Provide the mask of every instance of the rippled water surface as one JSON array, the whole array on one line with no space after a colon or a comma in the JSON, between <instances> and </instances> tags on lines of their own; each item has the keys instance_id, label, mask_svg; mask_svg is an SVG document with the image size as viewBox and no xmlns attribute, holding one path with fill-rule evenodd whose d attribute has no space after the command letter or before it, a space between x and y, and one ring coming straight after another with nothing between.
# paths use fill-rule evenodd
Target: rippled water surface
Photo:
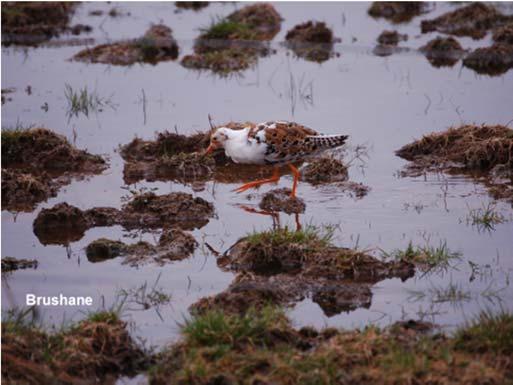
<instances>
[{"instance_id":1,"label":"rippled water surface","mask_svg":"<svg viewBox=\"0 0 513 385\"><path fill-rule=\"evenodd\" d=\"M270 229L272 218L240 210L237 204L258 205L258 196L270 188L264 186L253 199L232 192L236 184L208 183L204 191L194 193L190 187L175 183L138 183L130 188L155 187L159 194L186 191L215 203L216 218L192 233L200 245L192 258L162 266L148 265L138 268L122 265L120 258L98 263L89 263L83 250L88 243L101 237L133 242L133 237L152 241L158 234L129 233L117 226L90 229L81 240L64 246L43 246L32 232L32 223L40 210L64 201L83 209L99 206L120 207L127 192L122 176L123 162L117 150L136 136L151 140L157 132L176 129L184 135L208 128L207 114L211 114L215 122L240 121L294 120L324 133L345 133L351 135L347 158L356 145L366 145L368 156L350 167L350 178L371 187L369 195L357 200L331 186L315 187L301 182L298 192L308 206L300 218L302 224L333 224L338 226L334 242L340 246L362 248L376 255L407 246L409 240L418 245L446 243L451 250L462 252L462 258L443 272L416 275L405 282L392 278L374 286L371 307L327 317L316 303L307 298L289 311L296 325L359 327L374 322L385 325L397 319L426 317L450 329L483 309L513 308L513 290L508 280L513 268L513 226L511 205L499 202L495 208L510 220L486 232L465 223L470 210L491 202L483 186L463 177L430 174L419 178L400 178L397 173L406 163L393 152L421 135L466 123L506 124L512 120L513 70L499 77L480 76L458 63L452 68L436 69L416 50L437 34L420 35L420 21L453 9L455 5L438 3L429 14L414 18L410 23L393 26L385 20L375 20L367 15L368 3L275 3L283 19L281 31L271 42L276 51L240 76L225 78L184 69L178 61L123 67L73 62L68 59L84 47L53 42L36 48L2 47L2 88L15 88L11 101L2 106L2 127L14 126L19 122L47 127L66 136L80 148L109 157L110 167L101 175L72 183L31 213L2 212L2 256L38 259L38 269L13 272L2 279L2 311L23 305L26 293L45 295L91 295L97 308L113 304L119 291L154 283L160 274L158 288L171 295L171 304L146 310L128 309L124 316L135 323L134 333L147 339L150 344L160 345L177 338L178 323L188 316L188 307L200 298L223 291L233 279L233 274L221 271L205 243L222 252L248 231ZM109 10L114 4L82 3L71 21L92 25L95 44L141 36L151 23L169 24L180 47L180 57L192 51L193 39L213 18L231 13L239 4L212 4L199 12L187 11L176 13L173 3L121 3L116 6L127 15L115 18L88 16L91 9ZM320 64L297 59L280 44L289 28L308 19L325 21L342 40L335 48L340 55ZM88 117L67 118L64 85L93 89L116 105ZM409 34L409 41L399 44L406 49L386 58L372 55L376 37L386 28ZM59 307L39 309L47 325L81 317L91 308L75 310ZM441 301L436 294L453 286L466 293L456 301ZM490 45L490 35L479 41L457 38L465 48ZM281 214L281 224L295 227L295 217ZM279 186L290 187L290 176L281 179ZM512 13L508 4L500 6L504 12ZM29 84L33 90L31 96L24 91Z\"/></svg>"}]
</instances>

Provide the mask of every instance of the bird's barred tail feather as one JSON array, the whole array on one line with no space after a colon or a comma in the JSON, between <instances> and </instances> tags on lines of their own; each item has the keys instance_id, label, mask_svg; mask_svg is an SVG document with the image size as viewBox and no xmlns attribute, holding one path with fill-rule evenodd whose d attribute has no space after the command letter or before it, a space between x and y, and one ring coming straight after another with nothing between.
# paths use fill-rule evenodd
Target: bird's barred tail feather
<instances>
[{"instance_id":1,"label":"bird's barred tail feather","mask_svg":"<svg viewBox=\"0 0 513 385\"><path fill-rule=\"evenodd\" d=\"M349 136L346 135L320 135L316 136L308 136L309 141L316 145L320 149L324 149L335 148L343 145Z\"/></svg>"}]
</instances>

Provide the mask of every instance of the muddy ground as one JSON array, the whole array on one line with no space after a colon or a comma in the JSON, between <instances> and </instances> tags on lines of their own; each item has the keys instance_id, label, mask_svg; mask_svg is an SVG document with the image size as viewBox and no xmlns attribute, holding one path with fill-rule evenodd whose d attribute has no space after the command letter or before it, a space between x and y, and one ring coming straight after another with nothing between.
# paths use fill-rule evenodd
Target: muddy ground
<instances>
[{"instance_id":1,"label":"muddy ground","mask_svg":"<svg viewBox=\"0 0 513 385\"><path fill-rule=\"evenodd\" d=\"M483 183L494 198L507 200L513 203L513 130L507 127L499 125L494 126L488 125L477 126L473 125L465 125L457 128L451 128L446 131L428 135L397 150L396 154L401 157L412 162L404 171L402 175L409 176L419 175L427 171L442 171L454 174L462 174L471 176L478 182Z\"/></svg>"},{"instance_id":2,"label":"muddy ground","mask_svg":"<svg viewBox=\"0 0 513 385\"><path fill-rule=\"evenodd\" d=\"M156 245L151 244L143 241L133 244L126 244L120 241L116 241L103 238L94 241L88 244L86 248L86 254L87 258L90 262L97 263L121 256L125 259L121 263L136 267L151 262L161 266L169 262L182 260L190 256L194 251L198 245L194 237L178 228L174 228L163 231Z\"/></svg>"},{"instance_id":3,"label":"muddy ground","mask_svg":"<svg viewBox=\"0 0 513 385\"><path fill-rule=\"evenodd\" d=\"M161 61L175 60L178 57L179 49L177 42L173 37L171 28L159 23L150 27L142 37L130 41L99 45L92 48L87 48L79 52L73 56L73 60L95 63L100 63L125 66L140 62L155 64Z\"/></svg>"},{"instance_id":4,"label":"muddy ground","mask_svg":"<svg viewBox=\"0 0 513 385\"><path fill-rule=\"evenodd\" d=\"M335 55L333 51L333 46L335 42L340 42L340 39L335 38L332 31L324 22L309 21L304 23L296 25L294 28L288 31L285 37L287 47L291 49L297 56L308 60L321 63L327 60L331 57Z\"/></svg>"},{"instance_id":5,"label":"muddy ground","mask_svg":"<svg viewBox=\"0 0 513 385\"><path fill-rule=\"evenodd\" d=\"M444 383L465 384L506 384L513 373L513 367L509 358L511 346L512 316L507 314L491 317L483 315L480 321L461 329L453 336L441 334L428 322L410 320L396 323L385 329L370 326L362 330L344 331L328 328L321 330L305 327L296 331L281 310L267 306L258 312L253 309L242 315L229 315L216 311L209 311L190 320L182 327L182 339L178 344L171 346L159 357L150 377L150 384L188 383L192 384L233 383L252 384L256 383L293 384L319 383L324 384L340 383L363 384L440 384Z\"/></svg>"},{"instance_id":6,"label":"muddy ground","mask_svg":"<svg viewBox=\"0 0 513 385\"><path fill-rule=\"evenodd\" d=\"M127 229L140 229L145 230L166 228L172 226L176 226L182 229L189 230L203 227L214 215L214 208L213 204L199 197L194 198L191 194L178 192L160 196L153 193L149 192L134 195L120 210L110 207L97 207L83 211L76 207L63 203L58 204L50 208L41 210L33 223L33 231L42 244L67 244L81 239L84 235L85 231L93 227L120 225Z\"/></svg>"},{"instance_id":7,"label":"muddy ground","mask_svg":"<svg viewBox=\"0 0 513 385\"><path fill-rule=\"evenodd\" d=\"M2 4L1 16L2 14L2 44L7 45L11 44L34 45L47 41L64 33L69 33L76 35L83 33L91 32L91 27L87 25L79 24L71 26L69 24L73 13L77 5L70 2L6 2Z\"/></svg>"},{"instance_id":8,"label":"muddy ground","mask_svg":"<svg viewBox=\"0 0 513 385\"><path fill-rule=\"evenodd\" d=\"M48 333L40 329L34 324L25 324L23 319L2 320L2 381L14 384L71 384L104 382L122 374L133 375L147 366L148 358L129 334L127 324L114 313L104 312L92 314L86 319L61 331Z\"/></svg>"},{"instance_id":9,"label":"muddy ground","mask_svg":"<svg viewBox=\"0 0 513 385\"><path fill-rule=\"evenodd\" d=\"M417 2L389 2L386 1L382 2L373 2L371 6L368 10L369 15L375 18L384 18L396 24L408 22L416 16L420 15L427 12L429 7L427 3Z\"/></svg>"},{"instance_id":10,"label":"muddy ground","mask_svg":"<svg viewBox=\"0 0 513 385\"><path fill-rule=\"evenodd\" d=\"M442 33L458 36L469 36L475 39L480 39L484 37L488 31L494 28L505 24L511 21L511 17L503 14L494 7L493 5L479 2L475 2L466 6L444 14L432 20L422 20L421 27L423 33L436 31Z\"/></svg>"},{"instance_id":11,"label":"muddy ground","mask_svg":"<svg viewBox=\"0 0 513 385\"><path fill-rule=\"evenodd\" d=\"M2 207L14 211L33 211L37 204L57 195L58 189L74 180L88 175L99 174L107 168L107 163L103 158L72 146L65 137L44 128L34 128L25 130L2 130Z\"/></svg>"},{"instance_id":12,"label":"muddy ground","mask_svg":"<svg viewBox=\"0 0 513 385\"><path fill-rule=\"evenodd\" d=\"M372 299L371 286L385 278L398 277L404 280L414 276L414 265L406 261L383 262L365 253L333 246L330 241L330 228L322 231L311 227L305 229L293 231L285 227L261 233L254 233L236 242L217 260L220 268L239 273L227 290L215 296L202 299L192 307L194 311L204 312L213 308L220 308L225 311L243 313L251 307L261 308L268 303L283 305L290 305L309 297L322 308L326 316L331 316L360 307L369 307Z\"/></svg>"},{"instance_id":13,"label":"muddy ground","mask_svg":"<svg viewBox=\"0 0 513 385\"><path fill-rule=\"evenodd\" d=\"M281 17L272 5L267 3L260 3L253 5L249 5L232 13L226 17L212 22L208 28L204 28L196 40L194 47L194 54L183 57L180 63L186 68L200 70L209 70L217 74L225 75L242 71L256 65L259 56L267 56L271 52L265 42L270 41L281 29Z\"/></svg>"},{"instance_id":14,"label":"muddy ground","mask_svg":"<svg viewBox=\"0 0 513 385\"><path fill-rule=\"evenodd\" d=\"M460 43L454 37L437 37L426 44L419 49L433 66L438 68L446 66L451 67L455 65L461 58L465 52Z\"/></svg>"}]
</instances>

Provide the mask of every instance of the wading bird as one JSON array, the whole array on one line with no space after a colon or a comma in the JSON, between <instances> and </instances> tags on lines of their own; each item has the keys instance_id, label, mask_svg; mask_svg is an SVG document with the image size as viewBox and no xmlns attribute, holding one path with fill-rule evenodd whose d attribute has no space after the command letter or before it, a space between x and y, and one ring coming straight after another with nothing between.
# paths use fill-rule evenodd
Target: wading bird
<instances>
[{"instance_id":1,"label":"wading bird","mask_svg":"<svg viewBox=\"0 0 513 385\"><path fill-rule=\"evenodd\" d=\"M258 187L264 184L278 182L280 178L279 166L287 164L294 176L293 186L291 196L295 198L297 184L300 177L300 173L293 163L317 156L325 150L342 146L348 137L347 135L322 135L311 129L294 122L274 121L255 125L249 124L242 129L231 129L227 127L212 128L210 143L205 153L205 155L219 148L224 148L225 154L236 163L243 164L268 164L274 166L274 172L272 177L247 183L234 190L240 193L252 188Z\"/></svg>"}]
</instances>

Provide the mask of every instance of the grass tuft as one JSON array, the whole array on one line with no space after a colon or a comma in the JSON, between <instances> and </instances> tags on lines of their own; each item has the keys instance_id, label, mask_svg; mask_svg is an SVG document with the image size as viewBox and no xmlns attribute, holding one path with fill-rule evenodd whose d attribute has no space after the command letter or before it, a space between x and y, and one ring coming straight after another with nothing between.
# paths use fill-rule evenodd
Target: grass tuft
<instances>
[{"instance_id":1,"label":"grass tuft","mask_svg":"<svg viewBox=\"0 0 513 385\"><path fill-rule=\"evenodd\" d=\"M202 28L200 30L202 34L201 39L207 39L230 40L234 39L245 40L252 40L256 39L255 34L252 30L249 25L239 22L226 19L212 20L210 27Z\"/></svg>"},{"instance_id":2,"label":"grass tuft","mask_svg":"<svg viewBox=\"0 0 513 385\"><path fill-rule=\"evenodd\" d=\"M111 98L104 98L99 96L96 90L89 91L86 85L83 88L76 90L69 84L65 84L65 89L64 93L65 97L68 102L68 107L67 114L69 119L73 116L78 117L80 113L81 113L88 117L90 113L96 113L101 111L103 106L104 107L108 106L114 109L114 105L110 99Z\"/></svg>"},{"instance_id":3,"label":"grass tuft","mask_svg":"<svg viewBox=\"0 0 513 385\"><path fill-rule=\"evenodd\" d=\"M313 225L309 225L302 229L294 231L287 227L261 232L254 232L250 234L245 238L250 246L256 246L263 243L263 244L276 246L286 244L301 244L307 246L314 246L317 248L321 248L329 246L334 235L335 227L333 226L324 226L322 229Z\"/></svg>"},{"instance_id":4,"label":"grass tuft","mask_svg":"<svg viewBox=\"0 0 513 385\"><path fill-rule=\"evenodd\" d=\"M463 328L458 330L455 335L455 348L461 350L478 353L493 352L497 354L502 354L509 355L513 354L513 314L504 312L497 314L493 314L488 311L484 311L474 320L470 324Z\"/></svg>"},{"instance_id":5,"label":"grass tuft","mask_svg":"<svg viewBox=\"0 0 513 385\"><path fill-rule=\"evenodd\" d=\"M232 349L238 346L247 344L265 346L269 341L270 335L268 330L283 327L287 327L289 323L281 309L268 305L258 311L251 307L247 313L241 316L237 315L230 315L218 310L213 310L200 315L196 315L191 319L186 321L182 326L182 331L186 338L187 344L191 347L216 347L223 351Z\"/></svg>"},{"instance_id":6,"label":"grass tuft","mask_svg":"<svg viewBox=\"0 0 513 385\"><path fill-rule=\"evenodd\" d=\"M485 230L490 231L495 230L495 225L500 224L506 222L506 219L503 214L502 214L496 210L496 205L492 203L488 203L488 204L476 209L470 209L466 219L467 224L472 224L470 225L475 226L480 230Z\"/></svg>"}]
</instances>

